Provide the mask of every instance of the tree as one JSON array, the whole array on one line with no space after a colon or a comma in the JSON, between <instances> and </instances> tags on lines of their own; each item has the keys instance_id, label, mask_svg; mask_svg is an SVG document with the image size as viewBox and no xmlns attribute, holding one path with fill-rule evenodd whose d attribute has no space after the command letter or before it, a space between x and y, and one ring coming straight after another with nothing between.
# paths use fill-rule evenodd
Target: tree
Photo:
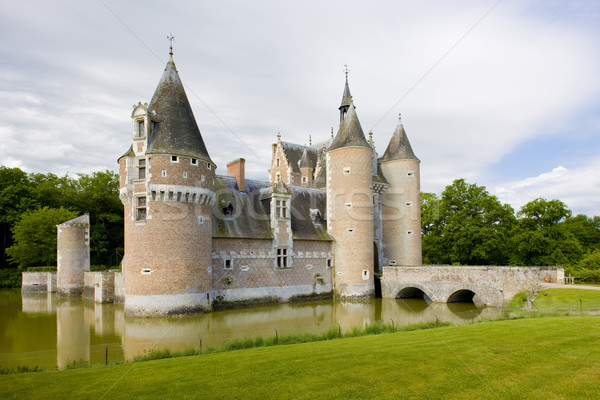
<instances>
[{"instance_id":1,"label":"tree","mask_svg":"<svg viewBox=\"0 0 600 400\"><path fill-rule=\"evenodd\" d=\"M57 232L56 225L76 217L78 213L62 208L55 208L43 207L32 211L28 211L23 214L18 222L13 226L12 231L14 244L5 251L9 257L11 262L17 263L21 269L32 266L44 265L48 266L56 264L56 242Z\"/></svg>"},{"instance_id":2,"label":"tree","mask_svg":"<svg viewBox=\"0 0 600 400\"><path fill-rule=\"evenodd\" d=\"M424 259L426 263L458 263L468 265L502 265L508 261L508 234L515 221L514 212L510 206L501 204L499 200L488 192L485 187L467 183L464 179L458 179L446 187L439 202L439 218L435 219L436 197L430 194L426 194L422 212L425 216L423 227L423 247Z\"/></svg>"},{"instance_id":3,"label":"tree","mask_svg":"<svg viewBox=\"0 0 600 400\"><path fill-rule=\"evenodd\" d=\"M512 253L510 261L512 265L529 265L533 266L552 265L559 265L566 266L573 265L579 261L583 253L582 247L574 234L570 231L564 221L571 216L571 212L565 204L558 200L547 200L539 198L524 205L517 215L519 219L512 232Z\"/></svg>"}]
</instances>

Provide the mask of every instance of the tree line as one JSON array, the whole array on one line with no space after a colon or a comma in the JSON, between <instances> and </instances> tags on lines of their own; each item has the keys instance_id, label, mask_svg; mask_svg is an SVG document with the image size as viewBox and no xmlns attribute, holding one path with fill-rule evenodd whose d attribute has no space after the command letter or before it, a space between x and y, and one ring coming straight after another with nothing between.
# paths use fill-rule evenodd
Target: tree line
<instances>
[{"instance_id":1,"label":"tree line","mask_svg":"<svg viewBox=\"0 0 600 400\"><path fill-rule=\"evenodd\" d=\"M444 189L440 197L432 193L421 193L423 264L546 266L564 266L566 273L587 281L600 281L600 216L589 217L581 214L573 216L571 210L560 200L534 199L523 206L516 214L512 207L502 203L484 187L458 179Z\"/></svg>"},{"instance_id":2,"label":"tree line","mask_svg":"<svg viewBox=\"0 0 600 400\"><path fill-rule=\"evenodd\" d=\"M51 173L27 173L18 168L10 168L0 165L0 244L2 248L0 252L0 268L20 268L56 265L56 225L88 212L90 219L90 261L92 265L114 266L120 263L123 253L123 207L119 197L118 175L112 171L96 172L89 174L83 174L58 176Z\"/></svg>"},{"instance_id":3,"label":"tree line","mask_svg":"<svg viewBox=\"0 0 600 400\"><path fill-rule=\"evenodd\" d=\"M600 281L600 216L573 215L567 206L559 200L535 199L526 204L516 213L508 204L503 204L483 187L458 178L438 196L432 193L421 193L423 264L551 266L565 266L568 273L587 281ZM91 225L90 248L92 265L117 266L123 255L123 207L119 197L118 175L112 171L60 176L50 173L27 173L18 168L0 167L0 269L17 268L23 269L31 266L56 265L56 225L84 213L89 213Z\"/></svg>"}]
</instances>

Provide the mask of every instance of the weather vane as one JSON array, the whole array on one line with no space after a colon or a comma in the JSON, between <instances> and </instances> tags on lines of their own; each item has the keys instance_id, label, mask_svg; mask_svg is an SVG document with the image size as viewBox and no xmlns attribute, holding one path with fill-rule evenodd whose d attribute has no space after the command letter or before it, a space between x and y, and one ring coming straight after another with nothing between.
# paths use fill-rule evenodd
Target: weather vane
<instances>
[{"instance_id":1,"label":"weather vane","mask_svg":"<svg viewBox=\"0 0 600 400\"><path fill-rule=\"evenodd\" d=\"M175 37L171 34L170 33L167 37L170 43L170 55L173 55L173 41Z\"/></svg>"},{"instance_id":2,"label":"weather vane","mask_svg":"<svg viewBox=\"0 0 600 400\"><path fill-rule=\"evenodd\" d=\"M347 64L344 65L344 71L346 76L346 80L347 79L349 71L350 71Z\"/></svg>"},{"instance_id":3,"label":"weather vane","mask_svg":"<svg viewBox=\"0 0 600 400\"><path fill-rule=\"evenodd\" d=\"M400 124L401 122L401 113L398 114L398 120Z\"/></svg>"}]
</instances>

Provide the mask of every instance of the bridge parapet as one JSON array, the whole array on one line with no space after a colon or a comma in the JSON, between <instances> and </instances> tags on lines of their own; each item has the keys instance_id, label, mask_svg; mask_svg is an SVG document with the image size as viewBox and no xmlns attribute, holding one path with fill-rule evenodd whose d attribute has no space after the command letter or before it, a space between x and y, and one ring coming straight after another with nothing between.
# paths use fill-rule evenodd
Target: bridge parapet
<instances>
[{"instance_id":1,"label":"bridge parapet","mask_svg":"<svg viewBox=\"0 0 600 400\"><path fill-rule=\"evenodd\" d=\"M542 283L549 282L564 283L564 267L535 267L479 266L422 265L424 266L384 266L381 280L382 298L396 298L401 292L413 287L422 291L434 302L444 302L460 300L461 294L470 291L474 294L473 302L490 306L501 306L511 299L515 294L527 289L538 289Z\"/></svg>"}]
</instances>

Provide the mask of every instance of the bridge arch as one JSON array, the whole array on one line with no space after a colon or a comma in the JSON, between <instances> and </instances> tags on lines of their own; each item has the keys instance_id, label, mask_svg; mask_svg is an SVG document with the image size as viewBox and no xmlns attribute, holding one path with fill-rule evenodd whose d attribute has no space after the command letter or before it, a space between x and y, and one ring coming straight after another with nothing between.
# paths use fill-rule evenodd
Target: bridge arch
<instances>
[{"instance_id":1,"label":"bridge arch","mask_svg":"<svg viewBox=\"0 0 600 400\"><path fill-rule=\"evenodd\" d=\"M476 295L476 293L469 289L460 289L455 291L451 294L450 295L446 301L447 303L462 302L474 302L474 299Z\"/></svg>"},{"instance_id":2,"label":"bridge arch","mask_svg":"<svg viewBox=\"0 0 600 400\"><path fill-rule=\"evenodd\" d=\"M426 289L420 285L407 285L398 291L395 297L397 299L402 299L411 298L422 299L428 302L432 302L432 297L427 289Z\"/></svg>"}]
</instances>

